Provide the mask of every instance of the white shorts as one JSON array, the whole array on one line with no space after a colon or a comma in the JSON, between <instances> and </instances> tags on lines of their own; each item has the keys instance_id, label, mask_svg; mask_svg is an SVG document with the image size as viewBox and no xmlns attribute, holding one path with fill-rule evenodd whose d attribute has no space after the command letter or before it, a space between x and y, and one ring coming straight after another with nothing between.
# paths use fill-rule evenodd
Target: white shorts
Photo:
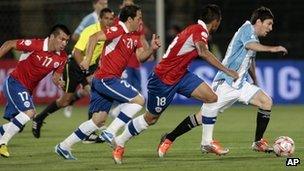
<instances>
[{"instance_id":1,"label":"white shorts","mask_svg":"<svg viewBox=\"0 0 304 171\"><path fill-rule=\"evenodd\" d=\"M214 90L218 97L218 101L214 103L204 103L202 107L206 107L211 110L219 112L223 112L224 110L228 108L236 102L241 102L247 105L248 105L250 101L257 92L261 90L260 88L254 85L247 82L245 82L242 88L238 89L236 89L227 84L225 81L221 82L217 81L212 83L212 89Z\"/></svg>"}]
</instances>

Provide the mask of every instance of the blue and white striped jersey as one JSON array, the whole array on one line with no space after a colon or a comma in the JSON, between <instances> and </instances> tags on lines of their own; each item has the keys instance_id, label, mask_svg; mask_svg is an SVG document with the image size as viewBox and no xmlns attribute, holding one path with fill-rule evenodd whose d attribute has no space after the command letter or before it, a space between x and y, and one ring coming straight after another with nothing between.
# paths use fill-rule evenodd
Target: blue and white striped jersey
<instances>
[{"instance_id":1,"label":"blue and white striped jersey","mask_svg":"<svg viewBox=\"0 0 304 171\"><path fill-rule=\"evenodd\" d=\"M87 27L100 21L97 19L99 18L96 12L95 11L91 13L83 18L81 22L78 26L74 32L74 34L76 34L80 35L81 32Z\"/></svg>"},{"instance_id":2,"label":"blue and white striped jersey","mask_svg":"<svg viewBox=\"0 0 304 171\"><path fill-rule=\"evenodd\" d=\"M256 52L248 49L246 49L246 44L250 43L251 42L259 42L259 40L250 21L246 21L238 30L234 35L231 41L230 42L226 52L224 60L222 62L223 65L238 72L239 74L239 79L233 82L233 78L229 76L225 73L221 71L218 71L217 75L215 76L214 81L220 80L224 80L230 85L235 88L240 89L243 85L244 81L246 81L248 76L248 70L250 67L252 60L256 55Z\"/></svg>"}]
</instances>

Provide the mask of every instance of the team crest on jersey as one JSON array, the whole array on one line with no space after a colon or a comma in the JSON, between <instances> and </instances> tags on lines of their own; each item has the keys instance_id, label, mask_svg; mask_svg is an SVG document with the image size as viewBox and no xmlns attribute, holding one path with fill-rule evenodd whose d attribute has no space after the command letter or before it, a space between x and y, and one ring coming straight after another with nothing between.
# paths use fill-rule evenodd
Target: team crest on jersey
<instances>
[{"instance_id":1,"label":"team crest on jersey","mask_svg":"<svg viewBox=\"0 0 304 171\"><path fill-rule=\"evenodd\" d=\"M26 108L30 107L30 102L29 101L25 101L24 104L24 105Z\"/></svg>"},{"instance_id":2,"label":"team crest on jersey","mask_svg":"<svg viewBox=\"0 0 304 171\"><path fill-rule=\"evenodd\" d=\"M32 40L25 40L24 44L27 46L30 46L32 42L30 41Z\"/></svg>"},{"instance_id":3,"label":"team crest on jersey","mask_svg":"<svg viewBox=\"0 0 304 171\"><path fill-rule=\"evenodd\" d=\"M162 108L160 107L155 107L155 111L158 113L160 113L162 110Z\"/></svg>"},{"instance_id":4,"label":"team crest on jersey","mask_svg":"<svg viewBox=\"0 0 304 171\"><path fill-rule=\"evenodd\" d=\"M54 64L54 68L58 68L59 64L59 62L55 62Z\"/></svg>"},{"instance_id":5,"label":"team crest on jersey","mask_svg":"<svg viewBox=\"0 0 304 171\"><path fill-rule=\"evenodd\" d=\"M118 30L118 28L114 26L109 28L111 29L110 30L114 32Z\"/></svg>"}]
</instances>

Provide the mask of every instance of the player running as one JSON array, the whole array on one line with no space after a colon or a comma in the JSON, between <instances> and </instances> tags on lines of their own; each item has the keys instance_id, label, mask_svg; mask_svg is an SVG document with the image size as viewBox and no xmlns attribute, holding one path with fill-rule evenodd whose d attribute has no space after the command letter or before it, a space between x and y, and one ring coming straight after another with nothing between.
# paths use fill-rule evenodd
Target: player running
<instances>
[{"instance_id":1,"label":"player running","mask_svg":"<svg viewBox=\"0 0 304 171\"><path fill-rule=\"evenodd\" d=\"M109 111L114 100L123 103L128 103L120 110L124 113L136 113L141 110L144 103L144 98L139 92L126 81L121 79L121 75L133 53L136 52L138 59L142 61L147 59L160 45L158 37L154 35L151 41L151 46L147 49L143 48L138 35L133 31L136 31L142 21L141 9L135 5L131 5L123 8L120 13L119 18L120 19L119 24L99 32L90 37L90 39L86 53L86 58L82 61L81 66L83 69L87 69L91 60L94 47L98 40L106 40L106 46L100 61L100 65L98 69L95 73L92 81L91 96L89 111L93 116L91 119L81 124L76 131L55 147L55 152L59 155L68 160L75 160L76 158L72 155L71 150L72 145L82 140L96 130L103 126Z\"/></svg>"},{"instance_id":2,"label":"player running","mask_svg":"<svg viewBox=\"0 0 304 171\"><path fill-rule=\"evenodd\" d=\"M189 26L180 33L178 35L169 46L160 63L156 65L154 70L148 79L148 95L147 108L146 112L130 121L121 135L117 136L113 142L115 148L112 154L114 159L117 164L121 164L122 162L126 142L133 137L139 134L151 125L155 124L163 111L168 107L176 93L182 94L187 97L192 97L206 103L217 102L217 95L212 90L207 83L206 83L196 75L188 71L188 67L191 61L198 56L199 56L218 69L225 72L228 75L236 79L238 78L238 73L223 66L209 50L207 45L209 34L215 32L219 26L221 21L221 13L219 7L215 5L207 5L201 12L202 15L196 24Z\"/></svg>"},{"instance_id":3,"label":"player running","mask_svg":"<svg viewBox=\"0 0 304 171\"><path fill-rule=\"evenodd\" d=\"M235 81L228 75L220 71L216 75L212 84L212 87L218 96L218 101L214 103L204 103L200 111L195 115L191 115L186 118L171 132L162 136L158 151L159 156L162 157L167 153L173 142L178 137L195 127L202 124L203 131L202 136L201 149L203 153L214 153L218 155L222 155L228 153L229 149L220 146L219 142L213 140L213 131L217 116L219 112L222 112L238 101L247 105L250 104L258 107L256 123L257 122L255 137L252 147L253 150L261 152L271 152L273 150L263 136L268 124L270 117L272 105L272 99L257 85L257 81L255 73L255 60L256 52L272 52L270 53L280 52L287 53L287 50L281 46L268 46L260 44L258 37L265 37L272 29L274 17L270 9L264 7L260 7L253 12L250 21L246 21L236 32L229 45L224 59L222 63L227 67L238 72L240 77L240 78ZM247 81L248 73L253 80L253 84L251 84Z\"/></svg>"},{"instance_id":4,"label":"player running","mask_svg":"<svg viewBox=\"0 0 304 171\"><path fill-rule=\"evenodd\" d=\"M7 147L9 140L22 129L29 120L35 116L36 112L33 102L32 93L37 84L47 75L53 71L53 81L57 86L61 88L64 86L64 82L61 77L67 59L67 55L64 50L70 37L70 32L66 26L62 25L55 25L51 31L49 37L42 39L23 39L6 41L0 48L0 58L12 49L23 51L22 58L14 70L10 73L9 77L5 80L3 90L7 99L7 103L4 116L9 122L0 127L0 156L9 157L9 153Z\"/></svg>"}]
</instances>

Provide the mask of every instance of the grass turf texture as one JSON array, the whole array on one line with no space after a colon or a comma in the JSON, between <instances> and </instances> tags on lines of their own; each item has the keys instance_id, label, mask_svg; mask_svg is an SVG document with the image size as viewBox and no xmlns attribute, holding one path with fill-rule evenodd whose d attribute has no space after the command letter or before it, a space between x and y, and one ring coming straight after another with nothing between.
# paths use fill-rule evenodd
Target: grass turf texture
<instances>
[{"instance_id":1,"label":"grass turf texture","mask_svg":"<svg viewBox=\"0 0 304 171\"><path fill-rule=\"evenodd\" d=\"M285 167L286 158L282 157L277 157L273 154L268 154L255 152L250 149L254 136L256 120L256 109L248 106L239 106L233 107L220 114L215 128L214 137L219 140L226 147L230 148L230 154L220 157L213 154L201 154L200 150L201 132L201 127L197 127L187 134L177 139L167 155L162 159L158 158L156 150L161 134L170 131L188 115L199 110L201 106L175 106L171 105L163 114L157 124L151 127L139 136L131 140L126 146L125 156L123 165L115 165L111 157L111 149L105 144L88 144L78 143L73 148L73 155L79 159L75 161L67 161L57 156L54 152L54 146L73 132L83 121L87 119L87 108L74 107L72 118L65 118L61 110L47 118L46 123L42 128L41 139L35 139L31 132L31 128L32 122L29 122L23 132L13 137L8 146L11 157L7 158L0 157L0 171L21 170L69 170L73 171L80 170L159 170L174 171L181 170L185 171L194 170L247 170L268 170L304 170L304 138L303 134L304 126L304 106L274 106L271 118L265 137L272 143L276 137L283 135L289 136L295 141L296 147L295 157L302 159L301 164L296 167ZM0 119L0 124L5 123L4 119ZM37 111L41 111L42 107L37 107ZM3 106L0 111L4 112Z\"/></svg>"}]
</instances>

